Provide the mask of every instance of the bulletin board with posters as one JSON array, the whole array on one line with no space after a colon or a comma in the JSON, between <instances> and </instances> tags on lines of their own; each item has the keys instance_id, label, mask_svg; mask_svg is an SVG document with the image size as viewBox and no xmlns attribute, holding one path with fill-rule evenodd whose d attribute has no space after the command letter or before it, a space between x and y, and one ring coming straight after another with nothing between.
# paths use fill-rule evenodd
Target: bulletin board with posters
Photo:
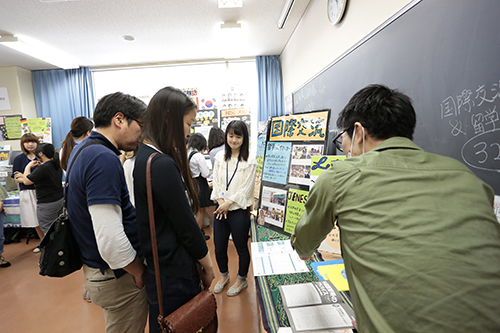
<instances>
[{"instance_id":1,"label":"bulletin board with posters","mask_svg":"<svg viewBox=\"0 0 500 333\"><path fill-rule=\"evenodd\" d=\"M330 110L319 110L300 114L272 117L269 122L263 162L257 223L289 236L293 231L304 210L308 195L311 178L311 161L313 157L322 157L326 152L326 142L328 142L328 126L330 114Z\"/></svg>"}]
</instances>

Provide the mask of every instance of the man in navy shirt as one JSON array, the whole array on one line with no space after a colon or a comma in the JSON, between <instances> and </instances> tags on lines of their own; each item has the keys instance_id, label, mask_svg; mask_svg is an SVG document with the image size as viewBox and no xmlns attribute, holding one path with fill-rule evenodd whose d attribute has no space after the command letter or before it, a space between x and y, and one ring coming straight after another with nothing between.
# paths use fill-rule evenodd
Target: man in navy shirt
<instances>
[{"instance_id":1,"label":"man in navy shirt","mask_svg":"<svg viewBox=\"0 0 500 333\"><path fill-rule=\"evenodd\" d=\"M134 150L141 141L142 121L146 111L146 105L135 97L118 92L103 97L98 103L94 112L95 131L76 148L72 152L69 160L67 209L73 232L82 254L83 268L86 280L86 285L93 303L103 308L106 322L106 332L144 332L148 310L145 288L145 267L142 262L136 223L135 209L130 202L122 165L118 157L120 150L129 151ZM96 140L100 143L85 147L74 160L75 155L87 142Z\"/></svg>"}]
</instances>

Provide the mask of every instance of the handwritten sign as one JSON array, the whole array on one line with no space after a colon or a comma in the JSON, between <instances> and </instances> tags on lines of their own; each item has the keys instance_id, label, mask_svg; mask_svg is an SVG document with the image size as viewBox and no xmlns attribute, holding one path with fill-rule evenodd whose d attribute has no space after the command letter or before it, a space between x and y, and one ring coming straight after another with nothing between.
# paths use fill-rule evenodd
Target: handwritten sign
<instances>
[{"instance_id":1,"label":"handwritten sign","mask_svg":"<svg viewBox=\"0 0 500 333\"><path fill-rule=\"evenodd\" d=\"M331 167L336 162L342 161L347 157L343 156L311 156L311 174L310 189L312 188L320 174Z\"/></svg>"},{"instance_id":2,"label":"handwritten sign","mask_svg":"<svg viewBox=\"0 0 500 333\"><path fill-rule=\"evenodd\" d=\"M500 104L500 80L492 84L480 84L472 89L464 89L454 96L448 96L442 101L440 109L440 119L449 125L450 135L459 139L471 138L466 141L461 150L461 156L464 162L471 167L483 170L500 172L500 118L497 108ZM463 114L468 115L465 122L461 115Z\"/></svg>"},{"instance_id":3,"label":"handwritten sign","mask_svg":"<svg viewBox=\"0 0 500 333\"><path fill-rule=\"evenodd\" d=\"M328 125L328 111L322 111L318 112L314 112L273 118L271 125L270 141L324 141L326 138L326 133Z\"/></svg>"},{"instance_id":4,"label":"handwritten sign","mask_svg":"<svg viewBox=\"0 0 500 333\"><path fill-rule=\"evenodd\" d=\"M307 201L309 192L301 190L290 188L288 191L288 197L287 201L285 222L284 231L291 234L293 232L296 225L303 213L305 209L305 204Z\"/></svg>"},{"instance_id":5,"label":"handwritten sign","mask_svg":"<svg viewBox=\"0 0 500 333\"><path fill-rule=\"evenodd\" d=\"M266 152L262 180L280 184L286 185L288 173L289 164L291 153L291 142L284 142L282 143L278 142L274 143L272 142L268 142Z\"/></svg>"},{"instance_id":6,"label":"handwritten sign","mask_svg":"<svg viewBox=\"0 0 500 333\"><path fill-rule=\"evenodd\" d=\"M221 115L221 117L232 117L239 116L248 115L249 113L247 109L226 109L220 111Z\"/></svg>"},{"instance_id":7,"label":"handwritten sign","mask_svg":"<svg viewBox=\"0 0 500 333\"><path fill-rule=\"evenodd\" d=\"M5 133L4 137L7 139L20 139L22 135L21 126L21 116L14 116L10 117L8 116L4 118L5 128Z\"/></svg>"}]
</instances>

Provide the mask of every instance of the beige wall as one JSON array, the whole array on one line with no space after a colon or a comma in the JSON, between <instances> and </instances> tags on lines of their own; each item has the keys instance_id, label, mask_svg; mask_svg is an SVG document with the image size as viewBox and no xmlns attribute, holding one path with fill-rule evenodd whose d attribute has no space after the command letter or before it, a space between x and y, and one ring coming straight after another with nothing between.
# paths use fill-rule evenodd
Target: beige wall
<instances>
[{"instance_id":1,"label":"beige wall","mask_svg":"<svg viewBox=\"0 0 500 333\"><path fill-rule=\"evenodd\" d=\"M11 110L0 111L0 116L11 115L21 115L26 118L37 118L36 108L32 82L32 76L31 71L18 67L0 67L0 87L7 87ZM11 145L13 150L20 150L20 140L8 140L6 141L0 141L0 145Z\"/></svg>"},{"instance_id":2,"label":"beige wall","mask_svg":"<svg viewBox=\"0 0 500 333\"><path fill-rule=\"evenodd\" d=\"M284 95L287 96L318 74L336 59L397 12L413 1L411 0L349 0L342 20L338 25L333 25L329 22L327 14L327 0L312 0L296 30L281 55L284 90Z\"/></svg>"}]
</instances>

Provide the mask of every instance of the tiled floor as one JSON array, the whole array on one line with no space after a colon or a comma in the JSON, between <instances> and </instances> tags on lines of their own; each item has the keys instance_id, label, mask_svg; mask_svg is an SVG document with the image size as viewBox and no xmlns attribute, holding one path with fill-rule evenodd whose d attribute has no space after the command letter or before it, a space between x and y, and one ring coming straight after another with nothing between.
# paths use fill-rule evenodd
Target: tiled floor
<instances>
[{"instance_id":1,"label":"tiled floor","mask_svg":"<svg viewBox=\"0 0 500 333\"><path fill-rule=\"evenodd\" d=\"M82 291L85 285L83 274L81 270L63 278L55 278L43 277L38 274L38 261L39 255L32 252L38 240L31 240L28 246L24 239L19 243L6 244L4 256L13 266L6 268L0 268L0 333L37 332L43 333L70 332L104 332L104 319L102 309L82 299ZM248 288L235 297L229 297L225 295L226 288L222 293L217 295L219 326L219 333L249 333L260 332L261 322L252 268L250 267L248 283ZM231 280L235 281L237 272L237 256L235 248L230 241L229 258ZM213 251L213 237L208 243L215 269L218 272ZM216 272L216 277L212 285L214 286L220 275ZM206 227L206 233L211 235L211 229Z\"/></svg>"}]
</instances>

